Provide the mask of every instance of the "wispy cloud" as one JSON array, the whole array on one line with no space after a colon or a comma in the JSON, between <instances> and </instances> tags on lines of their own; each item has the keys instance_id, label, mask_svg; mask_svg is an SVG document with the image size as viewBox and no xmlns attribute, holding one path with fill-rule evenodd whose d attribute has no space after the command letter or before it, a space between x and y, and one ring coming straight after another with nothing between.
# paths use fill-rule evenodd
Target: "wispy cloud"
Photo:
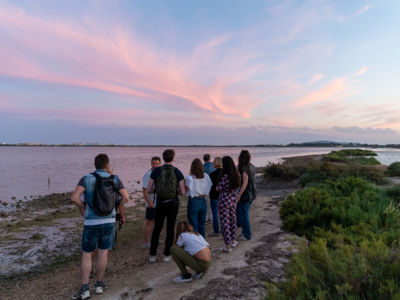
<instances>
[{"instance_id":1,"label":"wispy cloud","mask_svg":"<svg viewBox=\"0 0 400 300\"><path fill-rule=\"evenodd\" d=\"M321 101L327 100L339 95L341 93L345 91L347 86L346 78L336 78L329 83L318 89L302 97L297 100L294 105L296 107L300 107L320 102Z\"/></svg>"},{"instance_id":2,"label":"wispy cloud","mask_svg":"<svg viewBox=\"0 0 400 300\"><path fill-rule=\"evenodd\" d=\"M314 84L323 79L325 77L321 74L320 73L313 75L309 82L310 85Z\"/></svg>"},{"instance_id":3,"label":"wispy cloud","mask_svg":"<svg viewBox=\"0 0 400 300\"><path fill-rule=\"evenodd\" d=\"M250 111L258 102L252 90L246 87L245 80L257 70L257 66L250 64L244 68L244 61L240 65L241 69L236 72L242 76L220 74L209 83L204 83L205 73L199 73L205 61L213 61L212 52L220 45L229 40L229 36L215 39L197 47L193 54L182 58L163 51L141 41L138 36L123 30L116 25L104 31L92 31L81 24L69 20L53 21L40 19L14 7L2 7L0 11L0 24L5 31L11 33L7 37L10 42L0 49L0 74L49 82L91 88L119 94L132 96L138 99L158 102L175 107L183 102L202 110L219 114L237 115L246 118L250 116ZM232 65L226 65L216 62L219 70L232 69ZM242 91L233 93L229 90L239 83ZM236 61L242 61L243 57L231 58ZM38 58L46 55L46 62Z\"/></svg>"},{"instance_id":4,"label":"wispy cloud","mask_svg":"<svg viewBox=\"0 0 400 300\"><path fill-rule=\"evenodd\" d=\"M357 11L354 15L354 16L358 16L363 14L369 10L373 5L374 4L368 4L366 5Z\"/></svg>"},{"instance_id":5,"label":"wispy cloud","mask_svg":"<svg viewBox=\"0 0 400 300\"><path fill-rule=\"evenodd\" d=\"M358 71L351 76L353 77L357 77L362 75L366 73L369 69L369 68L365 66L363 67Z\"/></svg>"}]
</instances>

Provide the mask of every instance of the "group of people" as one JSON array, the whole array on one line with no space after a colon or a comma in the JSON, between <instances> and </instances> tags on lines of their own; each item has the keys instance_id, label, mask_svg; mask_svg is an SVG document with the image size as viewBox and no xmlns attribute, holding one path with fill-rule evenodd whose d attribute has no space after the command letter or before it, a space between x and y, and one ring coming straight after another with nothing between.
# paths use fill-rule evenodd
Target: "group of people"
<instances>
[{"instance_id":1,"label":"group of people","mask_svg":"<svg viewBox=\"0 0 400 300\"><path fill-rule=\"evenodd\" d=\"M163 261L169 262L173 259L181 271L181 275L173 280L178 283L200 278L209 268L211 261L211 252L206 239L205 225L207 217L208 205L211 209L213 228L212 236L223 234L224 246L220 250L228 254L237 245L239 240L251 240L251 232L249 210L252 202L256 196L254 175L255 167L250 163L251 157L247 150L242 150L238 159L238 167L231 156L215 157L211 164L209 153L203 156L204 164L198 157L192 161L189 175L185 177L181 171L173 165L175 154L174 149L166 149L162 155L164 163L162 166L160 157L152 157L151 162L151 169L146 172L143 178L143 195L146 202L145 221L143 227L144 248L149 248L149 260L152 264L157 261L157 250L161 232L166 218L166 234ZM104 272L107 266L108 254L114 243L117 216L121 225L125 225L125 212L124 205L129 199L128 194L121 180L110 171L108 155L100 154L95 159L96 171L81 178L71 197L72 202L77 205L85 219L82 237L82 284L78 292L74 294L73 299L86 299L90 297L89 284L89 277L92 267L94 250L98 249L98 255L95 290L96 294L102 293L106 287L103 281ZM187 211L187 220L175 224L179 208L179 194L188 196ZM98 208L102 202L102 198L112 198L112 190L120 197L106 213L100 213ZM237 226L242 228L242 235L237 237ZM193 276L187 269L187 265L196 272Z\"/></svg>"}]
</instances>

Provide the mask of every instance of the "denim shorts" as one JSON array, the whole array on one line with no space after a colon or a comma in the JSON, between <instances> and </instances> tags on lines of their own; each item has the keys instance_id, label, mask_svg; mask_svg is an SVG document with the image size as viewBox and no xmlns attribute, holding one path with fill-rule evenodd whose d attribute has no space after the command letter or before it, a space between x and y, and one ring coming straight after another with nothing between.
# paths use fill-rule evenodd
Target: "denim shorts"
<instances>
[{"instance_id":1,"label":"denim shorts","mask_svg":"<svg viewBox=\"0 0 400 300\"><path fill-rule=\"evenodd\" d=\"M82 237L82 248L83 252L93 252L97 248L101 250L110 250L113 248L116 230L116 223L109 223L105 224L96 225L88 226L84 226Z\"/></svg>"}]
</instances>

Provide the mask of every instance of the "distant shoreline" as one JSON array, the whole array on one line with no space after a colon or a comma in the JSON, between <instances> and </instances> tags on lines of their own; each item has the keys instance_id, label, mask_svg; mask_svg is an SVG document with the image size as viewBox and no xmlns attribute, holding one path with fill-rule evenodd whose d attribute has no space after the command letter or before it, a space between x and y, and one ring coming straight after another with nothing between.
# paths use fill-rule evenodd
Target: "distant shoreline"
<instances>
[{"instance_id":1,"label":"distant shoreline","mask_svg":"<svg viewBox=\"0 0 400 300\"><path fill-rule=\"evenodd\" d=\"M320 143L322 144L314 143L302 143L298 144L294 143L286 144L267 144L245 145L136 145L102 144L52 144L32 143L28 143L8 144L2 143L0 147L92 147L122 147L131 148L138 147L136 148L151 147L171 147L178 148L187 147L202 148L206 147L221 148L227 147L244 148L244 147L249 148L263 147L268 148L289 148L293 147L312 148L317 148L315 147L324 148L332 147L343 148L352 148L356 147L371 148L385 148L400 149L400 144L388 144L384 145L372 144L346 143Z\"/></svg>"}]
</instances>

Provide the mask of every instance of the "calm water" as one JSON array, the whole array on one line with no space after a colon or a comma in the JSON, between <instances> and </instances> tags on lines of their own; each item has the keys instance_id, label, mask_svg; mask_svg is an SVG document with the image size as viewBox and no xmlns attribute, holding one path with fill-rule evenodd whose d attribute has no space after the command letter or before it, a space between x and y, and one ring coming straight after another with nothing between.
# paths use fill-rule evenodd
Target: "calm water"
<instances>
[{"instance_id":1,"label":"calm water","mask_svg":"<svg viewBox=\"0 0 400 300\"><path fill-rule=\"evenodd\" d=\"M128 148L94 147L0 147L0 170L3 177L0 181L0 200L8 201L13 197L19 199L30 198L34 196L72 191L80 178L85 174L94 171L93 161L95 156L100 153L108 153L114 173L119 175L129 192L141 189L141 181L143 175L150 165L151 156L161 156L165 148L157 147L132 147ZM338 148L289 148L283 147L275 148L255 147L249 149L252 156L252 163L257 166L264 166L269 162L277 162L283 157L288 157L302 155L327 153ZM231 155L236 161L241 149L236 147L176 147L175 165L186 175L189 170L191 161L195 158L202 158L204 153L210 153L212 158L216 156ZM374 149L378 154L378 160L385 164L400 160L400 150Z\"/></svg>"}]
</instances>

